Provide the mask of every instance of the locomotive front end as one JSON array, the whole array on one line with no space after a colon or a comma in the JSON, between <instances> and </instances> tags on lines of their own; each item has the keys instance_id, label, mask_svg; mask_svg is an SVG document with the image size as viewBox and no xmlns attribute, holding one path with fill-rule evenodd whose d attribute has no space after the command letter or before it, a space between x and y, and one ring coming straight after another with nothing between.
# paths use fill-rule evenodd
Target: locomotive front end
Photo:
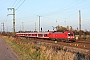
<instances>
[{"instance_id":1,"label":"locomotive front end","mask_svg":"<svg viewBox=\"0 0 90 60\"><path fill-rule=\"evenodd\" d=\"M66 36L66 41L76 42L75 41L74 33L71 31L65 31L64 33Z\"/></svg>"},{"instance_id":2,"label":"locomotive front end","mask_svg":"<svg viewBox=\"0 0 90 60\"><path fill-rule=\"evenodd\" d=\"M69 41L75 42L74 33L72 32L68 32L68 37L67 37Z\"/></svg>"}]
</instances>

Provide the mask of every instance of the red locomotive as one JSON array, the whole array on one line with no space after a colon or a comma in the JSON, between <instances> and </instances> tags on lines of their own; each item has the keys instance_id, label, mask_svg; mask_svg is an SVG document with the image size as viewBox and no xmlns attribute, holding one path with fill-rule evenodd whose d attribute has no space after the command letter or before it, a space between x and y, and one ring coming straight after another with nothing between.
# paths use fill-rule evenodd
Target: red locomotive
<instances>
[{"instance_id":1,"label":"red locomotive","mask_svg":"<svg viewBox=\"0 0 90 60\"><path fill-rule=\"evenodd\" d=\"M31 37L36 38L49 39L57 40L62 41L66 41L64 42L71 41L75 41L74 37L74 33L70 31L67 31L63 32L37 32L25 33L16 33L16 36L25 37Z\"/></svg>"}]
</instances>

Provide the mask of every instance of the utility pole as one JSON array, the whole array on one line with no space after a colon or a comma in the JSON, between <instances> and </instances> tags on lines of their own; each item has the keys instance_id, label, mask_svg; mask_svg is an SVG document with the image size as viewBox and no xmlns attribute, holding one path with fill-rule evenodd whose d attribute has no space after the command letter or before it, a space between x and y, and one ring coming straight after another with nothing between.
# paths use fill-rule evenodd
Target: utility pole
<instances>
[{"instance_id":1,"label":"utility pole","mask_svg":"<svg viewBox=\"0 0 90 60\"><path fill-rule=\"evenodd\" d=\"M35 23L35 33L36 31L36 21Z\"/></svg>"},{"instance_id":2,"label":"utility pole","mask_svg":"<svg viewBox=\"0 0 90 60\"><path fill-rule=\"evenodd\" d=\"M0 26L3 26L3 33L4 31L4 23L0 23L3 25Z\"/></svg>"},{"instance_id":3,"label":"utility pole","mask_svg":"<svg viewBox=\"0 0 90 60\"><path fill-rule=\"evenodd\" d=\"M7 27L7 33L8 31L8 25Z\"/></svg>"},{"instance_id":4,"label":"utility pole","mask_svg":"<svg viewBox=\"0 0 90 60\"><path fill-rule=\"evenodd\" d=\"M15 34L15 9L13 8L7 8L7 9L12 11L13 9L13 14L7 14L9 15L13 15L13 31Z\"/></svg>"},{"instance_id":5,"label":"utility pole","mask_svg":"<svg viewBox=\"0 0 90 60\"><path fill-rule=\"evenodd\" d=\"M20 28L20 33L22 30L21 29L21 25Z\"/></svg>"},{"instance_id":6,"label":"utility pole","mask_svg":"<svg viewBox=\"0 0 90 60\"><path fill-rule=\"evenodd\" d=\"M79 34L81 40L81 11L79 9Z\"/></svg>"},{"instance_id":7,"label":"utility pole","mask_svg":"<svg viewBox=\"0 0 90 60\"><path fill-rule=\"evenodd\" d=\"M24 33L24 22L22 22L22 30Z\"/></svg>"},{"instance_id":8,"label":"utility pole","mask_svg":"<svg viewBox=\"0 0 90 60\"><path fill-rule=\"evenodd\" d=\"M39 17L39 33L40 31L40 15Z\"/></svg>"}]
</instances>

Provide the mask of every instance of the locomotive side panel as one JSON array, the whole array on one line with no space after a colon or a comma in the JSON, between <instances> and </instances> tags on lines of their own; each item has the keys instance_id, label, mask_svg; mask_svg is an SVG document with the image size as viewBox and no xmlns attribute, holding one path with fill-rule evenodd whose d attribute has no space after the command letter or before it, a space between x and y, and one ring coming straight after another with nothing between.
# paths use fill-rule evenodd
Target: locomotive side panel
<instances>
[{"instance_id":1,"label":"locomotive side panel","mask_svg":"<svg viewBox=\"0 0 90 60\"><path fill-rule=\"evenodd\" d=\"M60 32L53 32L55 33L50 33L49 36L50 39L57 40L61 40L66 39L66 37L64 33Z\"/></svg>"}]
</instances>

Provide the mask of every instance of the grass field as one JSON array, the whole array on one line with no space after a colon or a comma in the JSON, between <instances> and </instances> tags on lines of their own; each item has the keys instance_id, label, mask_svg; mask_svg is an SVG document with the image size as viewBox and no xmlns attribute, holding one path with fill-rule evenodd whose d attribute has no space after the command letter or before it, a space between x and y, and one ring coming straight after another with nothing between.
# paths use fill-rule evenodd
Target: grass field
<instances>
[{"instance_id":1,"label":"grass field","mask_svg":"<svg viewBox=\"0 0 90 60\"><path fill-rule=\"evenodd\" d=\"M13 50L19 57L21 60L48 60L44 58L46 57L41 56L41 52L40 54L39 49L36 49L38 48L33 45L35 44L32 44L32 45L25 40L23 39L24 40L19 39L15 39L11 37L9 38L5 36L3 38Z\"/></svg>"},{"instance_id":2,"label":"grass field","mask_svg":"<svg viewBox=\"0 0 90 60\"><path fill-rule=\"evenodd\" d=\"M59 50L50 48L50 45L46 44L44 45L43 43L42 45L39 43L29 42L31 41L24 38L23 39L10 37L6 36L1 37L4 39L13 50L21 60L78 60L78 55L75 53L74 53L67 51L63 50L64 47L60 49ZM81 56L80 58L82 58Z\"/></svg>"}]
</instances>

